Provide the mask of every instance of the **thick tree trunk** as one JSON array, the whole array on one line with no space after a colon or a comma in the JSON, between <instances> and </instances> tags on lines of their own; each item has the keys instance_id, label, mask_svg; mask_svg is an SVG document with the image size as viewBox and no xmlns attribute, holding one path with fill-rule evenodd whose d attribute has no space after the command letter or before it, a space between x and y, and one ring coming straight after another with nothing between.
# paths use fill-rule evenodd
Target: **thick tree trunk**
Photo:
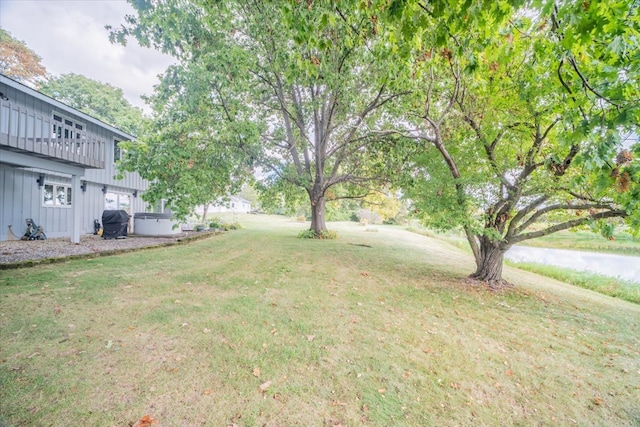
<instances>
[{"instance_id":1,"label":"thick tree trunk","mask_svg":"<svg viewBox=\"0 0 640 427\"><path fill-rule=\"evenodd\" d=\"M315 197L311 196L311 225L310 229L314 231L317 236L327 231L325 217L325 205L326 201L324 195L316 195Z\"/></svg>"},{"instance_id":2,"label":"thick tree trunk","mask_svg":"<svg viewBox=\"0 0 640 427\"><path fill-rule=\"evenodd\" d=\"M480 246L479 256L476 257L477 270L469 277L488 283L492 287L501 287L508 284L502 279L502 272L504 255L508 248L503 245L497 244L486 239L481 239Z\"/></svg>"}]
</instances>

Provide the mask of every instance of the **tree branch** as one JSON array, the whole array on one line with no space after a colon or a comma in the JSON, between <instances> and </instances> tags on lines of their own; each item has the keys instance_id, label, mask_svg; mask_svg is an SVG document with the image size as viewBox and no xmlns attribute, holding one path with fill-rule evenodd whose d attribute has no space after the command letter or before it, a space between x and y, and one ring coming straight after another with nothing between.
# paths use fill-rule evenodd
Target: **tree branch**
<instances>
[{"instance_id":1,"label":"tree branch","mask_svg":"<svg viewBox=\"0 0 640 427\"><path fill-rule=\"evenodd\" d=\"M505 237L508 238L513 235L516 229L518 222L551 197L547 195L543 195L526 206L518 211L514 217L510 221Z\"/></svg>"},{"instance_id":2,"label":"tree branch","mask_svg":"<svg viewBox=\"0 0 640 427\"><path fill-rule=\"evenodd\" d=\"M572 67L579 77L582 82L584 87L595 95L600 99L601 99L617 108L621 108L621 105L614 102L609 98L608 98L596 90L592 87L584 76L579 69L574 57L570 52L571 56L569 56L569 61Z\"/></svg>"},{"instance_id":3,"label":"tree branch","mask_svg":"<svg viewBox=\"0 0 640 427\"><path fill-rule=\"evenodd\" d=\"M511 243L515 244L522 241L541 237L558 231L565 230L582 225L594 220L612 218L623 218L627 216L627 212L620 210L611 210L609 211L601 212L581 218L554 225L545 229L520 235L512 239Z\"/></svg>"},{"instance_id":4,"label":"tree branch","mask_svg":"<svg viewBox=\"0 0 640 427\"><path fill-rule=\"evenodd\" d=\"M356 118L356 123L353 124L347 134L342 140L342 147L333 151L336 157L330 176L333 177L338 173L340 166L346 157L345 154L346 148L353 139L356 132L369 114L373 111L379 108L388 102L398 97L408 94L410 92L403 92L389 95L385 98L382 96L386 88L386 84L382 84L373 100L372 99Z\"/></svg>"},{"instance_id":5,"label":"tree branch","mask_svg":"<svg viewBox=\"0 0 640 427\"><path fill-rule=\"evenodd\" d=\"M514 234L519 234L527 228L532 224L536 222L539 218L551 212L561 210L578 210L601 209L607 209L610 211L616 211L611 206L607 204L595 203L589 204L583 204L579 205L567 204L559 204L551 205L539 210L529 217L529 219L515 229Z\"/></svg>"}]
</instances>

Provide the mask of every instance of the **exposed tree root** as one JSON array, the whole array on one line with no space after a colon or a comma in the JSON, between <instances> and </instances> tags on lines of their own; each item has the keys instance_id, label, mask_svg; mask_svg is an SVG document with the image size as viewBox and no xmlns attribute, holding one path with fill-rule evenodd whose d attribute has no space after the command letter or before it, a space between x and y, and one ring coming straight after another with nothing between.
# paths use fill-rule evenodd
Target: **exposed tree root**
<instances>
[{"instance_id":1,"label":"exposed tree root","mask_svg":"<svg viewBox=\"0 0 640 427\"><path fill-rule=\"evenodd\" d=\"M480 287L485 289L491 292L502 292L511 290L515 288L515 285L503 279L499 280L482 280L469 276L462 281L467 284L473 287Z\"/></svg>"}]
</instances>

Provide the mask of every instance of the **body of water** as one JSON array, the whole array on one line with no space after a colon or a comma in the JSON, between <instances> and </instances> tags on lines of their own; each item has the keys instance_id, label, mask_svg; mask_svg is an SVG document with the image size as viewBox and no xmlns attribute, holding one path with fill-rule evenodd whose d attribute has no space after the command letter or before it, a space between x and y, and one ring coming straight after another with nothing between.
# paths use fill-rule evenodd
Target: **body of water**
<instances>
[{"instance_id":1,"label":"body of water","mask_svg":"<svg viewBox=\"0 0 640 427\"><path fill-rule=\"evenodd\" d=\"M586 271L603 275L619 278L637 283L640 283L640 257L601 253L577 251L560 249L554 249L520 246L515 246L505 253L506 259L515 262L527 262L550 265L581 271Z\"/></svg>"}]
</instances>

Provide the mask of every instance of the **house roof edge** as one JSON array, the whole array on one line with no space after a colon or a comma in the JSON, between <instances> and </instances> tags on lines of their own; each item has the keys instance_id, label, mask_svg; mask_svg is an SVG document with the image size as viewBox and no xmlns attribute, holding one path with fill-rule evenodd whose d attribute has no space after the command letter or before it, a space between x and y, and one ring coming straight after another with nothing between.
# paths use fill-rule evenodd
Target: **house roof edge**
<instances>
[{"instance_id":1,"label":"house roof edge","mask_svg":"<svg viewBox=\"0 0 640 427\"><path fill-rule=\"evenodd\" d=\"M13 88L24 92L36 98L51 104L57 108L67 111L79 116L84 120L88 121L105 128L127 139L132 140L136 139L136 137L103 121L81 111L40 92L1 73L0 74L0 83L4 83Z\"/></svg>"}]
</instances>

